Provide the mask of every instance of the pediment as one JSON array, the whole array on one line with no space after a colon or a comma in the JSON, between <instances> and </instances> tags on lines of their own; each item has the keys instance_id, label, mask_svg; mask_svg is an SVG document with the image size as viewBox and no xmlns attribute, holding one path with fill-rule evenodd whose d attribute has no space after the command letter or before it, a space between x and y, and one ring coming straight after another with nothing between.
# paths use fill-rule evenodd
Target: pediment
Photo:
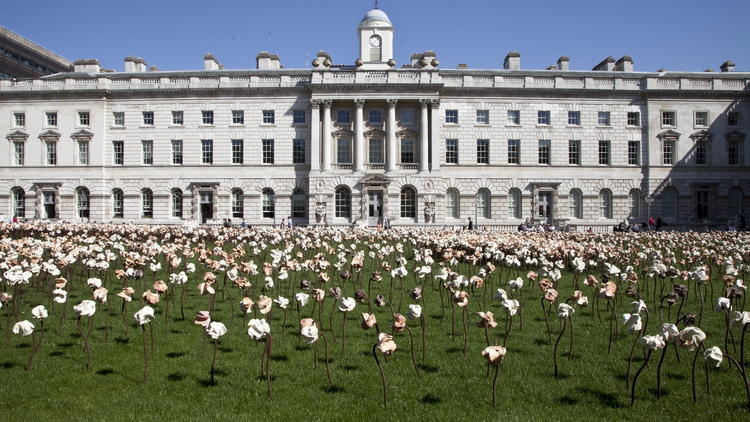
<instances>
[{"instance_id":1,"label":"pediment","mask_svg":"<svg viewBox=\"0 0 750 422\"><path fill-rule=\"evenodd\" d=\"M336 138L347 138L352 139L354 134L351 130L341 128L337 130L332 132L332 136Z\"/></svg>"},{"instance_id":2,"label":"pediment","mask_svg":"<svg viewBox=\"0 0 750 422\"><path fill-rule=\"evenodd\" d=\"M358 182L365 186L386 186L391 183L391 179L381 174L373 174L364 177Z\"/></svg>"},{"instance_id":3,"label":"pediment","mask_svg":"<svg viewBox=\"0 0 750 422\"><path fill-rule=\"evenodd\" d=\"M16 141L25 141L28 139L29 135L25 131L19 130L14 130L7 135L6 134L6 139L11 142Z\"/></svg>"},{"instance_id":4,"label":"pediment","mask_svg":"<svg viewBox=\"0 0 750 422\"><path fill-rule=\"evenodd\" d=\"M725 133L724 138L729 142L740 142L744 141L744 140L746 136L744 133L737 130L732 130L732 131Z\"/></svg>"},{"instance_id":5,"label":"pediment","mask_svg":"<svg viewBox=\"0 0 750 422\"><path fill-rule=\"evenodd\" d=\"M396 132L396 135L400 138L406 138L415 139L417 135L417 132L408 128L404 128Z\"/></svg>"},{"instance_id":6,"label":"pediment","mask_svg":"<svg viewBox=\"0 0 750 422\"><path fill-rule=\"evenodd\" d=\"M377 128L372 127L363 133L367 137L384 137L386 133L384 130Z\"/></svg>"},{"instance_id":7,"label":"pediment","mask_svg":"<svg viewBox=\"0 0 750 422\"><path fill-rule=\"evenodd\" d=\"M91 141L94 135L94 133L84 129L81 129L71 134L71 139L75 140L76 141Z\"/></svg>"},{"instance_id":8,"label":"pediment","mask_svg":"<svg viewBox=\"0 0 750 422\"><path fill-rule=\"evenodd\" d=\"M663 141L666 140L678 140L681 135L679 132L670 129L657 134L657 138Z\"/></svg>"},{"instance_id":9,"label":"pediment","mask_svg":"<svg viewBox=\"0 0 750 422\"><path fill-rule=\"evenodd\" d=\"M48 142L56 142L60 140L61 134L54 130L50 129L41 133L38 138L43 141Z\"/></svg>"},{"instance_id":10,"label":"pediment","mask_svg":"<svg viewBox=\"0 0 750 422\"><path fill-rule=\"evenodd\" d=\"M695 142L704 141L711 141L712 137L711 133L707 130L700 130L690 135L689 138Z\"/></svg>"}]
</instances>

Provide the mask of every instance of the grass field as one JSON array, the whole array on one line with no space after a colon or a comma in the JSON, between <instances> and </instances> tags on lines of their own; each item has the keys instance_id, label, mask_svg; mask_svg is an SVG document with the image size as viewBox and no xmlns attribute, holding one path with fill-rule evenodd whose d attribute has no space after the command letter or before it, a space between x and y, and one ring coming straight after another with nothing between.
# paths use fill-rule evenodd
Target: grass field
<instances>
[{"instance_id":1,"label":"grass field","mask_svg":"<svg viewBox=\"0 0 750 422\"><path fill-rule=\"evenodd\" d=\"M437 279L427 277L424 298L426 351L422 360L422 331L418 321L410 321L419 373L412 366L408 333L394 334L398 349L384 364L388 395L387 408L383 406L381 379L371 351L378 332L360 328L360 313L368 310L362 302L346 317L344 350L342 354L342 311L330 312L335 302L327 297L321 323L327 338L333 388L329 388L324 365L324 343L318 341L316 366L313 347L300 341L297 312L293 297L302 278L317 279L313 273L295 273L287 283L278 281L268 297L286 296L291 301L283 327L284 312L275 305L269 320L273 337L271 364L273 397L268 400L266 380L261 374L260 360L264 345L250 340L237 305L243 293L234 287L218 293L213 319L225 323L229 332L219 340L215 385L209 381L213 346L193 320L197 311L208 309L208 296L199 296L196 286L205 270L200 264L187 285L190 294L185 306L185 321L179 315L179 288L166 316L164 300L155 306L157 313L152 325L156 349L150 359L149 382L143 385L143 335L132 316L142 305L137 297L155 279L149 270L141 281L130 281L137 291L123 321L118 293L123 282L112 278L108 281L110 306L98 304L91 339L94 367L88 371L72 306L92 297L82 265L69 280L68 303L50 306L43 339L31 372L24 369L30 352L31 338L9 333L14 320L10 306L2 307L3 338L0 345L0 406L4 420L228 420L246 417L256 420L652 420L656 418L668 420L748 420L745 393L739 373L725 361L719 369L710 369L710 393L706 392L703 358L697 359L697 403L693 403L691 385L692 354L680 349L680 362L670 346L662 371L662 398L655 399L657 352L638 380L635 406L630 408L630 392L625 379L628 353L635 334L623 332L621 314L628 311L631 299L624 295L616 310L619 334L608 353L609 322L604 302L600 302L601 319L595 314L592 293L584 288L591 302L573 314L574 354L569 357L567 332L558 349L559 376L553 377L552 355L554 343L561 328L554 308L550 313L551 341L547 337L539 287L526 279L526 267L515 273L499 268L484 287L469 291L467 352L464 356L464 329L460 307L455 309L455 332L447 299L442 308ZM485 308L493 311L499 327L490 330L491 341L502 342L506 315L493 293L518 274L524 278L523 329L516 315L497 383L497 405L491 406L491 380L480 352L486 345L483 329L476 326L480 300L486 298ZM711 309L716 296L707 299L702 324L708 336L706 345L724 347L724 315ZM391 303L405 315L412 300L407 293L415 286L411 247L406 248L409 276L394 284ZM20 319L30 319L40 335L39 323L30 316L32 306L49 303L49 288L43 283L33 283L24 291ZM656 334L660 319L649 288L641 291L651 310L646 334ZM391 294L391 276L384 274L382 282L373 282L368 297ZM573 274L565 270L559 284L559 299L566 300L573 291ZM391 313L389 307L373 307L382 331L390 333ZM333 270L326 288L343 284L346 296L354 295L353 279L342 283ZM692 291L681 312L699 312L699 298ZM643 362L644 351L637 346L630 378ZM478 268L462 263L454 270L470 278ZM366 257L363 280L381 263ZM300 310L302 318L311 315L313 300ZM170 272L162 269L155 278L167 280ZM262 275L251 278L254 284L263 285ZM260 258L248 255L243 260L253 259L260 265ZM107 318L109 327L106 339L104 325ZM590 272L600 278L601 268ZM63 306L68 308L62 321ZM676 306L670 313L675 320Z\"/></svg>"}]
</instances>

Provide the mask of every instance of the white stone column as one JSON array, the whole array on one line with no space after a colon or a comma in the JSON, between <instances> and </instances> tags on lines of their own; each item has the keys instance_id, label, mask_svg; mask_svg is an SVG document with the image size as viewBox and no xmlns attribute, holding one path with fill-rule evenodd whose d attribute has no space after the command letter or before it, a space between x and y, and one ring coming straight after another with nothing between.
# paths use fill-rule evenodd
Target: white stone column
<instances>
[{"instance_id":1,"label":"white stone column","mask_svg":"<svg viewBox=\"0 0 750 422\"><path fill-rule=\"evenodd\" d=\"M324 110L323 115L323 124L322 147L322 171L331 171L331 112L332 100L324 100L323 103Z\"/></svg>"},{"instance_id":2,"label":"white stone column","mask_svg":"<svg viewBox=\"0 0 750 422\"><path fill-rule=\"evenodd\" d=\"M388 106L387 127L387 159L386 170L390 172L396 170L396 109L397 99L388 99L387 102Z\"/></svg>"},{"instance_id":3,"label":"white stone column","mask_svg":"<svg viewBox=\"0 0 750 422\"><path fill-rule=\"evenodd\" d=\"M310 167L311 171L320 171L320 106L323 101L315 99L311 101L311 121L310 126L311 130L310 143Z\"/></svg>"},{"instance_id":4,"label":"white stone column","mask_svg":"<svg viewBox=\"0 0 750 422\"><path fill-rule=\"evenodd\" d=\"M443 142L441 138L441 132L442 122L440 112L440 99L431 100L431 119L432 117L431 125L432 127L430 143L432 149L431 152L431 169L433 172L440 169L441 155L441 143Z\"/></svg>"},{"instance_id":5,"label":"white stone column","mask_svg":"<svg viewBox=\"0 0 750 422\"><path fill-rule=\"evenodd\" d=\"M354 99L355 107L355 128L354 151L354 171L358 172L363 170L364 164L364 110L365 99Z\"/></svg>"},{"instance_id":6,"label":"white stone column","mask_svg":"<svg viewBox=\"0 0 750 422\"><path fill-rule=\"evenodd\" d=\"M428 107L430 100L423 99L419 101L421 110L420 121L420 145L419 143L420 153L419 172L426 172L429 168L429 150L428 141L429 129L428 122L429 124Z\"/></svg>"}]
</instances>

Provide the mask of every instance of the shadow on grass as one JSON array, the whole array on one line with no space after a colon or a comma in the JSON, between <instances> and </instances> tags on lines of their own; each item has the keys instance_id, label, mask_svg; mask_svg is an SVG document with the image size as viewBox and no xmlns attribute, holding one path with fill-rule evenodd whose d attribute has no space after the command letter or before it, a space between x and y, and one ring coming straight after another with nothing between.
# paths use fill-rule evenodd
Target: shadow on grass
<instances>
[{"instance_id":1,"label":"shadow on grass","mask_svg":"<svg viewBox=\"0 0 750 422\"><path fill-rule=\"evenodd\" d=\"M688 377L685 375L681 374L667 373L665 377L671 380L677 380L682 381L687 380Z\"/></svg>"},{"instance_id":2,"label":"shadow on grass","mask_svg":"<svg viewBox=\"0 0 750 422\"><path fill-rule=\"evenodd\" d=\"M174 382L181 381L185 378L185 374L180 372L177 372L167 375L166 380Z\"/></svg>"},{"instance_id":3,"label":"shadow on grass","mask_svg":"<svg viewBox=\"0 0 750 422\"><path fill-rule=\"evenodd\" d=\"M285 362L289 360L288 356L284 354L276 355L271 354L271 359L272 361L281 362Z\"/></svg>"},{"instance_id":4,"label":"shadow on grass","mask_svg":"<svg viewBox=\"0 0 750 422\"><path fill-rule=\"evenodd\" d=\"M463 353L463 349L458 347L451 347L447 349L446 348L446 353Z\"/></svg>"},{"instance_id":5,"label":"shadow on grass","mask_svg":"<svg viewBox=\"0 0 750 422\"><path fill-rule=\"evenodd\" d=\"M441 320L443 319L443 315L439 314L432 314L431 313L430 318L437 320Z\"/></svg>"},{"instance_id":6,"label":"shadow on grass","mask_svg":"<svg viewBox=\"0 0 750 422\"><path fill-rule=\"evenodd\" d=\"M15 346L15 347L19 349L31 348L29 343L20 343Z\"/></svg>"},{"instance_id":7,"label":"shadow on grass","mask_svg":"<svg viewBox=\"0 0 750 422\"><path fill-rule=\"evenodd\" d=\"M342 393L346 391L343 387L338 386L334 385L335 386L327 386L321 387L321 390L327 393L331 393L335 394L338 393Z\"/></svg>"},{"instance_id":8,"label":"shadow on grass","mask_svg":"<svg viewBox=\"0 0 750 422\"><path fill-rule=\"evenodd\" d=\"M165 354L166 357L174 359L174 358L178 358L186 355L188 353L184 352L169 352Z\"/></svg>"},{"instance_id":9,"label":"shadow on grass","mask_svg":"<svg viewBox=\"0 0 750 422\"><path fill-rule=\"evenodd\" d=\"M98 375L102 375L104 376L113 374L116 372L111 368L103 368L101 369L96 371L95 373Z\"/></svg>"},{"instance_id":10,"label":"shadow on grass","mask_svg":"<svg viewBox=\"0 0 750 422\"><path fill-rule=\"evenodd\" d=\"M434 405L439 404L442 402L441 398L431 393L429 393L425 395L418 401L423 404Z\"/></svg>"},{"instance_id":11,"label":"shadow on grass","mask_svg":"<svg viewBox=\"0 0 750 422\"><path fill-rule=\"evenodd\" d=\"M127 344L130 342L130 338L121 337L117 337L113 340L118 344L122 344L121 345Z\"/></svg>"},{"instance_id":12,"label":"shadow on grass","mask_svg":"<svg viewBox=\"0 0 750 422\"><path fill-rule=\"evenodd\" d=\"M579 400L577 398L569 396L566 395L566 396L559 397L557 401L561 404L566 405L574 405L578 404Z\"/></svg>"},{"instance_id":13,"label":"shadow on grass","mask_svg":"<svg viewBox=\"0 0 750 422\"><path fill-rule=\"evenodd\" d=\"M223 353L230 353L234 351L234 349L229 347L221 346L217 349ZM273 355L272 358L273 360Z\"/></svg>"},{"instance_id":14,"label":"shadow on grass","mask_svg":"<svg viewBox=\"0 0 750 422\"><path fill-rule=\"evenodd\" d=\"M172 329L171 330L170 328L169 333L174 334L182 334L183 332L182 330Z\"/></svg>"},{"instance_id":15,"label":"shadow on grass","mask_svg":"<svg viewBox=\"0 0 750 422\"><path fill-rule=\"evenodd\" d=\"M0 368L4 369L8 369L12 368L17 365L13 362L7 361L3 361L5 362L0 363Z\"/></svg>"},{"instance_id":16,"label":"shadow on grass","mask_svg":"<svg viewBox=\"0 0 750 422\"><path fill-rule=\"evenodd\" d=\"M668 396L670 395L672 391L670 389L664 388L664 386L662 382L661 395L663 397ZM657 395L657 390L654 386L647 389L649 393L653 395L655 398ZM741 407L747 410L746 406Z\"/></svg>"},{"instance_id":17,"label":"shadow on grass","mask_svg":"<svg viewBox=\"0 0 750 422\"><path fill-rule=\"evenodd\" d=\"M256 377L256 381L261 382L266 382L266 376L264 375L259 375ZM276 380L276 376L275 375L271 375L271 378L272 382Z\"/></svg>"},{"instance_id":18,"label":"shadow on grass","mask_svg":"<svg viewBox=\"0 0 750 422\"><path fill-rule=\"evenodd\" d=\"M60 343L56 344L56 347L65 348L69 348L75 346L75 343L69 342L65 342L67 343Z\"/></svg>"},{"instance_id":19,"label":"shadow on grass","mask_svg":"<svg viewBox=\"0 0 750 422\"><path fill-rule=\"evenodd\" d=\"M623 403L619 402L617 397L613 394L585 387L582 387L577 389L578 392L589 395L593 396L602 405L614 409L622 408L626 406Z\"/></svg>"},{"instance_id":20,"label":"shadow on grass","mask_svg":"<svg viewBox=\"0 0 750 422\"><path fill-rule=\"evenodd\" d=\"M535 339L534 340L534 344L538 346L545 346L550 344L550 343L547 339L541 338L537 338Z\"/></svg>"},{"instance_id":21,"label":"shadow on grass","mask_svg":"<svg viewBox=\"0 0 750 422\"><path fill-rule=\"evenodd\" d=\"M437 366L430 365L426 364L421 364L417 366L422 370L427 373L434 373L439 371L439 367Z\"/></svg>"},{"instance_id":22,"label":"shadow on grass","mask_svg":"<svg viewBox=\"0 0 750 422\"><path fill-rule=\"evenodd\" d=\"M295 345L294 348L295 351L305 351L310 349L310 347L306 345Z\"/></svg>"},{"instance_id":23,"label":"shadow on grass","mask_svg":"<svg viewBox=\"0 0 750 422\"><path fill-rule=\"evenodd\" d=\"M55 357L64 356L65 354L65 352L59 351L53 351L49 353L50 358L51 357Z\"/></svg>"},{"instance_id":24,"label":"shadow on grass","mask_svg":"<svg viewBox=\"0 0 750 422\"><path fill-rule=\"evenodd\" d=\"M354 371L359 369L360 368L356 365L342 365L341 368L346 371Z\"/></svg>"}]
</instances>

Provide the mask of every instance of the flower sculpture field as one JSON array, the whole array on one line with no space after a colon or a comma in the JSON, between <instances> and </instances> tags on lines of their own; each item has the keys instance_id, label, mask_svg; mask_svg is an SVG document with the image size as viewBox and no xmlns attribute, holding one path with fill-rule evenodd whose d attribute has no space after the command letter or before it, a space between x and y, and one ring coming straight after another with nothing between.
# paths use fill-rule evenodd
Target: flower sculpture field
<instances>
[{"instance_id":1,"label":"flower sculpture field","mask_svg":"<svg viewBox=\"0 0 750 422\"><path fill-rule=\"evenodd\" d=\"M501 419L585 418L648 419L654 414L728 420L750 418L750 386L747 382L746 333L750 324L745 282L750 274L750 234L737 232L608 234L456 232L421 229L278 228L161 227L157 226L0 223L0 326L5 332L0 348L0 399L6 420L58 418L126 419L135 417L128 409L148 398L148 412L137 414L144 419L235 419L239 416L299 420L373 419L384 410L398 419Z\"/></svg>"}]
</instances>

